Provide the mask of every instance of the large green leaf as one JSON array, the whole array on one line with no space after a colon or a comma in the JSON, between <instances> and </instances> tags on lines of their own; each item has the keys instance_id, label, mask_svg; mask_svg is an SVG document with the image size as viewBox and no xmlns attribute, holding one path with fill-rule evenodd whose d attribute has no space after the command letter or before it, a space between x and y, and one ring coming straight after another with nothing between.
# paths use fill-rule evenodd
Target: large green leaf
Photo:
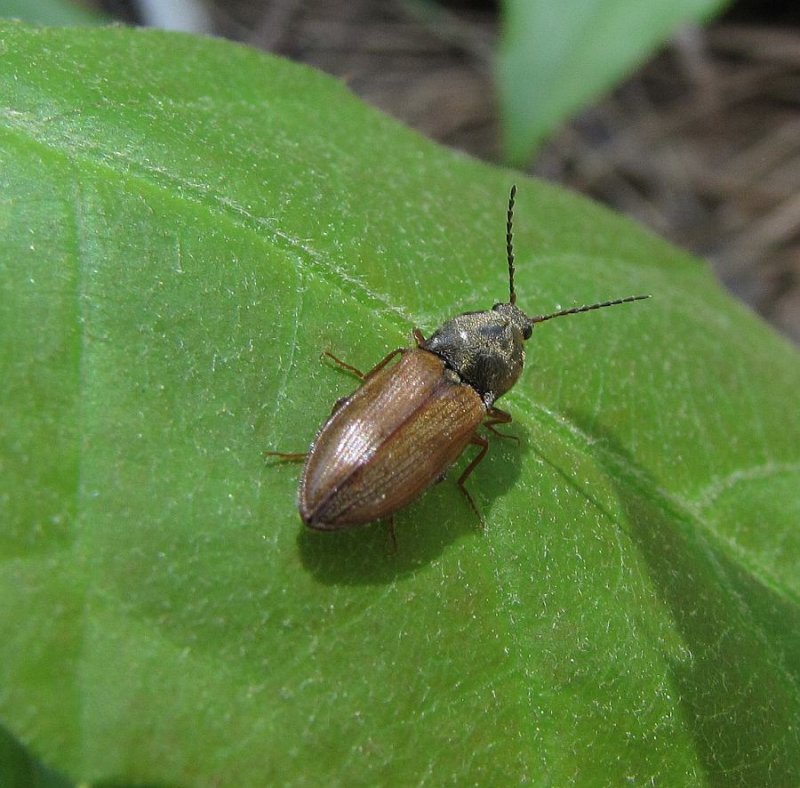
<instances>
[{"instance_id":1,"label":"large green leaf","mask_svg":"<svg viewBox=\"0 0 800 788\"><path fill-rule=\"evenodd\" d=\"M656 50L682 23L702 21L727 4L727 0L576 0L567 3L549 0L504 0L503 32L497 66L498 90L502 112L505 155L510 162L524 163L546 136L588 102L610 88Z\"/></svg>"},{"instance_id":2,"label":"large green leaf","mask_svg":"<svg viewBox=\"0 0 800 788\"><path fill-rule=\"evenodd\" d=\"M654 300L548 323L535 330L523 379L503 401L522 443L498 440L469 483L488 524L484 532L452 481L438 486L397 518L399 549L393 554L382 525L334 535L303 531L293 505L298 467L264 463L263 449L303 450L352 379L317 360L324 348L365 369L419 328L428 333L449 315L505 299L504 204L512 175L441 149L355 100L343 86L313 71L219 41L130 30L44 30L2 26L0 331L3 335L0 409L0 722L49 766L78 779L216 785L276 784L611 783L797 782L800 651L798 546L800 503L800 365L794 351L717 287L704 267L601 207L538 182L518 179L518 302L530 311L648 291Z\"/></svg>"}]
</instances>

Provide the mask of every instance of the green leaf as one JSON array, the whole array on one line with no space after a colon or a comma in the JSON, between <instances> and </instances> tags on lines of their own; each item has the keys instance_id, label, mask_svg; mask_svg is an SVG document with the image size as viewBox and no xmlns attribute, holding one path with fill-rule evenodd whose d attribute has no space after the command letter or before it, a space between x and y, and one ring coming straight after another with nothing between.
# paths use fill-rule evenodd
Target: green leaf
<instances>
[{"instance_id":1,"label":"green leaf","mask_svg":"<svg viewBox=\"0 0 800 788\"><path fill-rule=\"evenodd\" d=\"M30 753L4 729L0 726L0 784L5 788L69 788L74 784L48 769L31 757Z\"/></svg>"},{"instance_id":2,"label":"green leaf","mask_svg":"<svg viewBox=\"0 0 800 788\"><path fill-rule=\"evenodd\" d=\"M643 784L797 783L798 777L800 428L797 353L719 289L705 267L594 203L439 148L354 99L343 86L320 73L220 41L143 30L49 30L4 24L0 148L0 557L0 721L45 764L75 779L180 785L532 783ZM512 413L519 443L498 440L468 483L488 523L484 532L451 479L397 516L398 552L393 554L383 525L326 535L303 531L293 503L299 467L263 462L263 450L304 451L335 400L356 383L318 359L325 348L363 369L458 311L483 308L507 297L504 245L506 195L513 177L519 185L516 234L518 303L532 313L634 293L653 293L653 300L543 324L533 332L524 377L500 404Z\"/></svg>"},{"instance_id":3,"label":"green leaf","mask_svg":"<svg viewBox=\"0 0 800 788\"><path fill-rule=\"evenodd\" d=\"M503 0L503 29L497 66L497 78L502 119L505 157L509 162L521 164L530 159L536 147L561 123L623 78L655 51L682 23L705 20L726 5L726 0L583 0L559 4L551 0Z\"/></svg>"}]
</instances>

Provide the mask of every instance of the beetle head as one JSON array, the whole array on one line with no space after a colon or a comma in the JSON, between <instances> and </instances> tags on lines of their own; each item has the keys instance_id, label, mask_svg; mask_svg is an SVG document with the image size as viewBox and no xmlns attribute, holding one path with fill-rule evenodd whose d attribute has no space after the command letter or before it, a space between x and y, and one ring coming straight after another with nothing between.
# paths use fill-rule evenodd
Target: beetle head
<instances>
[{"instance_id":1,"label":"beetle head","mask_svg":"<svg viewBox=\"0 0 800 788\"><path fill-rule=\"evenodd\" d=\"M514 385L521 374L525 358L524 342L530 338L535 324L555 318L648 298L649 295L632 296L563 310L539 316L529 316L516 306L516 294L514 288L514 263L512 225L516 186L512 186L508 203L506 238L509 279L509 302L495 304L491 310L465 313L446 321L421 347L436 354L467 383L475 388L488 408Z\"/></svg>"},{"instance_id":2,"label":"beetle head","mask_svg":"<svg viewBox=\"0 0 800 788\"><path fill-rule=\"evenodd\" d=\"M530 337L532 328L528 318L514 304L497 304L492 310L465 313L448 320L428 339L423 348L440 356L451 369L455 370L462 379L476 390L488 407L499 397L513 386L521 374L524 362L524 340Z\"/></svg>"}]
</instances>

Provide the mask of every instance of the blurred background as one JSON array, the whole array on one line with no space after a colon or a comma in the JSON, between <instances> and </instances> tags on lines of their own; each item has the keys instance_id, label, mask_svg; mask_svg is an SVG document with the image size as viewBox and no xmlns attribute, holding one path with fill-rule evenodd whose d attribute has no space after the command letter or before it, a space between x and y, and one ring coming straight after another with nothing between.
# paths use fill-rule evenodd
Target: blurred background
<instances>
[{"instance_id":1,"label":"blurred background","mask_svg":"<svg viewBox=\"0 0 800 788\"><path fill-rule=\"evenodd\" d=\"M177 29L228 38L312 65L343 80L355 94L429 137L484 160L509 165L582 192L630 216L681 247L708 260L722 283L793 341L800 344L800 4L797 0L749 1L576 0L566 4L543 0L180 0L21 0L0 3L0 14L53 24L120 22Z\"/></svg>"}]
</instances>

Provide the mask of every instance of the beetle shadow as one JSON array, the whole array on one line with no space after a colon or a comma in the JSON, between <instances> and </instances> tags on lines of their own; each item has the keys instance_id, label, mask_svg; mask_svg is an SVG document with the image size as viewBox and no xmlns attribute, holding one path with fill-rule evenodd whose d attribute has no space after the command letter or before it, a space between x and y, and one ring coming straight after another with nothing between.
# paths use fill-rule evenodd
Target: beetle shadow
<instances>
[{"instance_id":1,"label":"beetle shadow","mask_svg":"<svg viewBox=\"0 0 800 788\"><path fill-rule=\"evenodd\" d=\"M388 523L382 521L329 534L302 527L297 540L300 557L304 567L322 583L328 585L381 585L412 574L434 562L448 546L462 538L482 538L485 534L475 513L458 487L456 480L471 457L469 448L443 481L427 490L420 499L395 515L396 548L392 541ZM489 434L489 452L465 483L487 524L486 530L491 529L491 515L495 502L516 484L523 459L529 449L528 430L516 423L511 428L506 426L505 431L519 438L519 443Z\"/></svg>"},{"instance_id":2,"label":"beetle shadow","mask_svg":"<svg viewBox=\"0 0 800 788\"><path fill-rule=\"evenodd\" d=\"M653 592L669 613L669 624L680 636L681 648L661 652L669 680L700 759L711 780L735 774L745 784L799 784L800 767L792 755L796 750L796 720L800 718L800 698L784 689L787 681L800 681L800 613L797 606L734 557L732 548L678 501L661 493L664 486L633 458L610 431L582 413L570 413L569 417L595 442L589 450L612 482L625 519L618 526L627 534L648 575Z\"/></svg>"}]
</instances>

